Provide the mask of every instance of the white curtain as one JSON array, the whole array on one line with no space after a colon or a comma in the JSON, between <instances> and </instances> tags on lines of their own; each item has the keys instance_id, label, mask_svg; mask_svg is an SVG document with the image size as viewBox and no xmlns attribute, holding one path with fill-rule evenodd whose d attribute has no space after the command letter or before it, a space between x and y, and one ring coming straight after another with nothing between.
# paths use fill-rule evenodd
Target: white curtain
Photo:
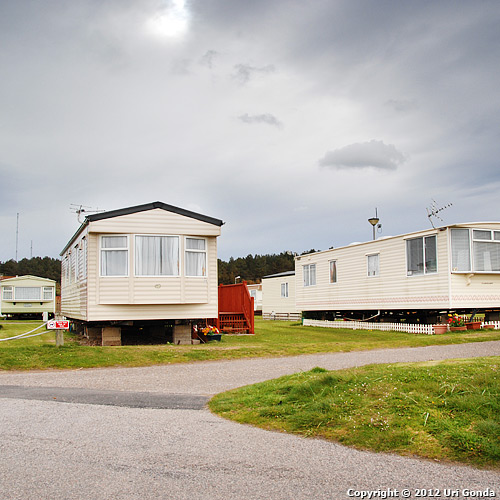
<instances>
[{"instance_id":1,"label":"white curtain","mask_svg":"<svg viewBox=\"0 0 500 500\"><path fill-rule=\"evenodd\" d=\"M452 270L457 271L471 271L470 253L469 230L467 229L451 229L451 241L452 263Z\"/></svg>"},{"instance_id":2,"label":"white curtain","mask_svg":"<svg viewBox=\"0 0 500 500\"><path fill-rule=\"evenodd\" d=\"M204 239L196 238L186 238L185 265L185 270L186 276L206 276L206 242Z\"/></svg>"},{"instance_id":3,"label":"white curtain","mask_svg":"<svg viewBox=\"0 0 500 500\"><path fill-rule=\"evenodd\" d=\"M186 251L186 276L206 276L206 254L203 252L192 252Z\"/></svg>"},{"instance_id":4,"label":"white curtain","mask_svg":"<svg viewBox=\"0 0 500 500\"><path fill-rule=\"evenodd\" d=\"M407 240L407 273L409 276L423 274L424 271L423 266L423 238L417 238L415 239Z\"/></svg>"},{"instance_id":5,"label":"white curtain","mask_svg":"<svg viewBox=\"0 0 500 500\"><path fill-rule=\"evenodd\" d=\"M107 250L101 252L101 274L104 276L127 276L127 264L128 252L123 250Z\"/></svg>"},{"instance_id":6,"label":"white curtain","mask_svg":"<svg viewBox=\"0 0 500 500\"><path fill-rule=\"evenodd\" d=\"M380 255L377 254L373 255L369 255L368 258L368 276L378 276L379 274L379 256Z\"/></svg>"},{"instance_id":7,"label":"white curtain","mask_svg":"<svg viewBox=\"0 0 500 500\"><path fill-rule=\"evenodd\" d=\"M179 275L179 238L175 236L136 236L135 247L135 274L141 276L175 276Z\"/></svg>"},{"instance_id":8,"label":"white curtain","mask_svg":"<svg viewBox=\"0 0 500 500\"><path fill-rule=\"evenodd\" d=\"M316 266L315 264L311 264L309 265L305 265L303 268L304 286L312 286L316 285Z\"/></svg>"},{"instance_id":9,"label":"white curtain","mask_svg":"<svg viewBox=\"0 0 500 500\"><path fill-rule=\"evenodd\" d=\"M432 273L437 272L437 255L436 236L429 236L425 238L425 273Z\"/></svg>"},{"instance_id":10,"label":"white curtain","mask_svg":"<svg viewBox=\"0 0 500 500\"><path fill-rule=\"evenodd\" d=\"M126 236L101 236L101 276L127 276L128 272L128 241Z\"/></svg>"},{"instance_id":11,"label":"white curtain","mask_svg":"<svg viewBox=\"0 0 500 500\"><path fill-rule=\"evenodd\" d=\"M37 301L41 300L41 287L16 287L14 288L15 292L15 300L30 300Z\"/></svg>"},{"instance_id":12,"label":"white curtain","mask_svg":"<svg viewBox=\"0 0 500 500\"><path fill-rule=\"evenodd\" d=\"M492 242L474 242L474 271L481 271L489 272L493 271L500 271L500 244Z\"/></svg>"}]
</instances>

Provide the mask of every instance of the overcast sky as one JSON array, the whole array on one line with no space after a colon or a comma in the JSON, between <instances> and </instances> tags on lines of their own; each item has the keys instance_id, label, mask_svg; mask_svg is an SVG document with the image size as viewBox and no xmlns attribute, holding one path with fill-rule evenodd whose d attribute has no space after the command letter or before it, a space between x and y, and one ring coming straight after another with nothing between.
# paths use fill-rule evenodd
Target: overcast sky
<instances>
[{"instance_id":1,"label":"overcast sky","mask_svg":"<svg viewBox=\"0 0 500 500\"><path fill-rule=\"evenodd\" d=\"M108 211L158 200L226 221L219 242L219 258L326 248L372 239L372 229L367 220L378 208L383 237L432 227L426 214L434 199L438 208L452 203L435 223L500 220L500 2L496 0L441 1L367 0L0 0L0 261L15 258L17 218L19 212L18 259L32 256L57 256L79 225L72 204Z\"/></svg>"}]
</instances>

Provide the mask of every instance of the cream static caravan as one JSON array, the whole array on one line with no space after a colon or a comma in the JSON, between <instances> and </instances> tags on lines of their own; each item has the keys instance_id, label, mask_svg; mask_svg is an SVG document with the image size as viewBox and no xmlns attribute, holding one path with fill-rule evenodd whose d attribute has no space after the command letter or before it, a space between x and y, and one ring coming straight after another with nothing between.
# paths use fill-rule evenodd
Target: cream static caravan
<instances>
[{"instance_id":1,"label":"cream static caravan","mask_svg":"<svg viewBox=\"0 0 500 500\"><path fill-rule=\"evenodd\" d=\"M272 319L297 320L301 318L301 312L296 308L295 299L295 290L296 286L295 275L295 271L289 271L270 275L264 276L262 280L262 315L264 319Z\"/></svg>"},{"instance_id":2,"label":"cream static caravan","mask_svg":"<svg viewBox=\"0 0 500 500\"><path fill-rule=\"evenodd\" d=\"M45 315L48 317L54 317L56 310L56 283L54 280L28 275L7 278L0 281L0 315L8 316L16 319L27 318L37 318L41 319Z\"/></svg>"},{"instance_id":3,"label":"cream static caravan","mask_svg":"<svg viewBox=\"0 0 500 500\"><path fill-rule=\"evenodd\" d=\"M218 316L217 239L224 221L158 202L89 215L61 253L62 267L61 312L89 337L102 338L103 345L118 345L129 335L151 336L177 343L191 343L191 324Z\"/></svg>"},{"instance_id":4,"label":"cream static caravan","mask_svg":"<svg viewBox=\"0 0 500 500\"><path fill-rule=\"evenodd\" d=\"M367 242L296 257L295 263L296 277L296 304L306 317L332 319L336 317L346 317L360 319L372 317L387 321L435 322L444 320L447 313L453 311L461 314L484 313L487 320L498 320L500 308L500 222L457 224Z\"/></svg>"}]
</instances>

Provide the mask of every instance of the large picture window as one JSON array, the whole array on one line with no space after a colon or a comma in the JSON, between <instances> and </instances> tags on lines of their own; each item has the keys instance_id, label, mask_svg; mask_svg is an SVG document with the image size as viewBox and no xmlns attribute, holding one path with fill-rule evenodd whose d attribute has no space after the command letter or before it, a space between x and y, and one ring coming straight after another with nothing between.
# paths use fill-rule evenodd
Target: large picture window
<instances>
[{"instance_id":1,"label":"large picture window","mask_svg":"<svg viewBox=\"0 0 500 500\"><path fill-rule=\"evenodd\" d=\"M411 239L406 241L407 255L407 275L411 276L428 274L437 272L437 256L436 235Z\"/></svg>"},{"instance_id":2,"label":"large picture window","mask_svg":"<svg viewBox=\"0 0 500 500\"><path fill-rule=\"evenodd\" d=\"M309 264L303 266L303 273L304 287L312 286L316 285L316 264Z\"/></svg>"},{"instance_id":3,"label":"large picture window","mask_svg":"<svg viewBox=\"0 0 500 500\"><path fill-rule=\"evenodd\" d=\"M41 301L41 287L22 287L16 286L14 289L15 296L15 300L24 301L22 300L31 301Z\"/></svg>"},{"instance_id":4,"label":"large picture window","mask_svg":"<svg viewBox=\"0 0 500 500\"><path fill-rule=\"evenodd\" d=\"M500 231L480 230L473 230L473 248L474 270L480 272L500 272Z\"/></svg>"},{"instance_id":5,"label":"large picture window","mask_svg":"<svg viewBox=\"0 0 500 500\"><path fill-rule=\"evenodd\" d=\"M128 276L128 240L127 236L101 236L101 276Z\"/></svg>"},{"instance_id":6,"label":"large picture window","mask_svg":"<svg viewBox=\"0 0 500 500\"><path fill-rule=\"evenodd\" d=\"M138 276L179 276L179 237L175 236L135 236L135 274Z\"/></svg>"},{"instance_id":7,"label":"large picture window","mask_svg":"<svg viewBox=\"0 0 500 500\"><path fill-rule=\"evenodd\" d=\"M207 267L206 239L187 237L185 241L185 270L186 276L206 276L207 272L206 265Z\"/></svg>"},{"instance_id":8,"label":"large picture window","mask_svg":"<svg viewBox=\"0 0 500 500\"><path fill-rule=\"evenodd\" d=\"M452 271L457 272L500 272L500 231L479 229L470 230L466 228L452 228L451 233Z\"/></svg>"}]
</instances>

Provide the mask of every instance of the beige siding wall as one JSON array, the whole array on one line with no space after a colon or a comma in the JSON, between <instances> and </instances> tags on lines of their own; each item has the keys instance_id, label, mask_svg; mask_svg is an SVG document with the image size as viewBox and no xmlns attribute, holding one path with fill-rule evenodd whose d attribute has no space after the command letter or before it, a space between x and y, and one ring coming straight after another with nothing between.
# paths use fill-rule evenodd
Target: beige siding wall
<instances>
[{"instance_id":1,"label":"beige siding wall","mask_svg":"<svg viewBox=\"0 0 500 500\"><path fill-rule=\"evenodd\" d=\"M83 231L75 240L62 257L61 290L61 314L70 318L85 320L87 316L88 255L88 244L89 238L88 231Z\"/></svg>"},{"instance_id":2,"label":"beige siding wall","mask_svg":"<svg viewBox=\"0 0 500 500\"><path fill-rule=\"evenodd\" d=\"M270 278L266 278L262 280L262 312L264 316L273 312L278 313L290 313L301 312L296 308L295 301L295 278L294 274L289 276L281 276ZM288 283L288 298L281 297L281 285L284 283Z\"/></svg>"},{"instance_id":3,"label":"beige siding wall","mask_svg":"<svg viewBox=\"0 0 500 500\"><path fill-rule=\"evenodd\" d=\"M406 267L406 238L402 236L369 242L298 257L296 261L296 305L298 310L363 310L423 308L447 308L449 303L448 257L446 232L429 231L412 235L409 237L426 236L432 234L437 234L438 273L418 276L407 276ZM316 264L316 285L305 287L303 269L306 264ZM379 254L379 276L368 276L367 260L369 255ZM330 283L329 269L331 259L337 262L337 283Z\"/></svg>"},{"instance_id":4,"label":"beige siding wall","mask_svg":"<svg viewBox=\"0 0 500 500\"><path fill-rule=\"evenodd\" d=\"M67 304L73 304L73 308L65 314L69 317L89 321L214 318L218 316L217 242L216 238L220 233L220 227L159 209L92 222L88 225L88 255L87 266L88 284L85 288L86 308L84 318L77 314L77 295L70 295ZM146 277L134 275L134 238L136 234L178 235L180 246L180 276L162 276ZM100 277L100 235L117 234L129 235L128 255L129 271L128 276L120 277ZM186 277L184 268L185 236L206 237L207 247L207 277Z\"/></svg>"},{"instance_id":5,"label":"beige siding wall","mask_svg":"<svg viewBox=\"0 0 500 500\"><path fill-rule=\"evenodd\" d=\"M452 309L467 308L500 308L500 275L486 274L477 274L473 275L452 273L451 277L452 297Z\"/></svg>"},{"instance_id":6,"label":"beige siding wall","mask_svg":"<svg viewBox=\"0 0 500 500\"><path fill-rule=\"evenodd\" d=\"M136 234L161 234L184 235L215 236L219 236L221 231L219 226L215 225L160 209L154 209L152 210L91 222L91 232L101 233Z\"/></svg>"},{"instance_id":7,"label":"beige siding wall","mask_svg":"<svg viewBox=\"0 0 500 500\"><path fill-rule=\"evenodd\" d=\"M55 281L47 279L30 276L21 276L16 278L5 279L0 282L0 313L5 314L37 314L45 312L54 313L55 311L56 296ZM40 300L15 300L15 287L38 288L40 295ZM12 287L13 300L3 300L4 295L3 290L4 287ZM43 287L52 288L52 300L44 300L43 295Z\"/></svg>"}]
</instances>

